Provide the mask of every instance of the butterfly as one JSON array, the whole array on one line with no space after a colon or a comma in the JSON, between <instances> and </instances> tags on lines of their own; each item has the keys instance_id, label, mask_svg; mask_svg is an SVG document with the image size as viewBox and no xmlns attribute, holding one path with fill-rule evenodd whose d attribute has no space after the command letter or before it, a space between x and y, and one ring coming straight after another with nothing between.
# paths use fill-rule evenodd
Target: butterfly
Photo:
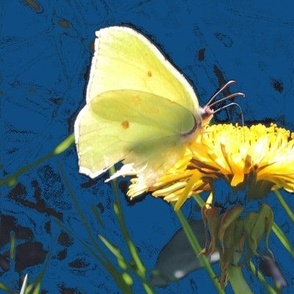
<instances>
[{"instance_id":1,"label":"butterfly","mask_svg":"<svg viewBox=\"0 0 294 294\"><path fill-rule=\"evenodd\" d=\"M147 186L152 184L180 159L189 145L201 131L204 125L208 123L214 114L210 104L202 108L199 105L197 97L192 87L182 74L166 59L156 46L151 43L147 38L132 28L120 26L115 26L102 29L96 32L95 51L92 61L89 80L86 92L86 105L79 113L75 122L74 132L79 161L79 168L80 172L94 178L103 173L116 163L122 161L124 165L118 174L122 175L135 174L142 179Z\"/></svg>"}]
</instances>

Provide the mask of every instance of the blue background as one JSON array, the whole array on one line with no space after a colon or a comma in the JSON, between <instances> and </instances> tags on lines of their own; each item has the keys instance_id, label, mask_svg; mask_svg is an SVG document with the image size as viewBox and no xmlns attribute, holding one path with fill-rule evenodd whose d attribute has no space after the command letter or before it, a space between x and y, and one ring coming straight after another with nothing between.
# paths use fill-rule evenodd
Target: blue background
<instances>
[{"instance_id":1,"label":"blue background","mask_svg":"<svg viewBox=\"0 0 294 294\"><path fill-rule=\"evenodd\" d=\"M273 121L284 127L294 130L293 110L294 44L293 37L294 21L292 0L279 3L275 1L197 1L193 0L171 1L167 0L135 1L89 1L18 1L2 0L0 7L0 151L1 177L8 175L46 154L73 131L73 123L78 112L85 103L85 88L87 84L95 31L106 26L129 24L150 37L195 87L201 105L205 104L218 87L231 78L239 82L233 89L245 92L247 98L239 100L247 123ZM43 262L47 252L51 253L42 288L50 293L119 293L113 280L104 269L79 242L78 238L90 242L60 174L57 163L61 164L83 210L87 216L95 236L99 233L118 245L123 243L112 208L114 198L110 184L104 184L105 175L93 181L78 173L77 156L73 147L59 157L49 160L19 177L19 183L13 188L1 186L1 193L0 280L17 290L19 278L28 273L31 281L44 267ZM162 201L149 196L131 206L121 194L127 226L146 266L151 270L155 265L157 254L179 226L178 222L171 208ZM165 289L158 289L158 293L215 293L204 270L193 273L179 283L173 283ZM284 293L294 293L293 261L272 233L270 245L290 285ZM293 226L272 195L270 201L276 210L275 219L293 243ZM10 230L15 232L19 249L15 266L11 263L8 269L7 256ZM232 108L216 118L220 121L234 121L236 110ZM53 217L60 219L64 224L75 232L75 236L70 236L53 221ZM100 226L91 211L91 205L97 207L105 224L104 229ZM185 206L185 214L196 214L194 202L190 201ZM285 194L286 200L294 207L293 195ZM143 293L140 284L135 284L135 293ZM256 287L256 293L263 293L263 289ZM252 285L256 285L256 279L250 278ZM30 257L28 252L35 252L36 256ZM122 252L126 254L125 246L121 245Z\"/></svg>"}]
</instances>

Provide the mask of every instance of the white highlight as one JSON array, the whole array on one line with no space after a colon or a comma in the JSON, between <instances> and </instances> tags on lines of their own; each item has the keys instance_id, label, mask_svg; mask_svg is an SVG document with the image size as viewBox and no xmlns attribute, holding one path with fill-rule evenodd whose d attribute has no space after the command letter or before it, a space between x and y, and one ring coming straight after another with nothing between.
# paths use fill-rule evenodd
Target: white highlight
<instances>
[{"instance_id":1,"label":"white highlight","mask_svg":"<svg viewBox=\"0 0 294 294\"><path fill-rule=\"evenodd\" d=\"M178 279L183 278L181 277L185 276L186 273L185 272L181 270L178 270L174 272L174 277Z\"/></svg>"},{"instance_id":2,"label":"white highlight","mask_svg":"<svg viewBox=\"0 0 294 294\"><path fill-rule=\"evenodd\" d=\"M212 262L210 263L217 262L220 260L220 255L218 251L216 251L213 253L212 254L210 258L210 262Z\"/></svg>"}]
</instances>

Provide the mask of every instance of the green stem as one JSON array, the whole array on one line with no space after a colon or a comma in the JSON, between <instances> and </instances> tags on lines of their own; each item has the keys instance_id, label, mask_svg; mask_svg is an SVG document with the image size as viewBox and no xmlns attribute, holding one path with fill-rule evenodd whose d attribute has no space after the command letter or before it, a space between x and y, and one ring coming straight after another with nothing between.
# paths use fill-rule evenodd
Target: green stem
<instances>
[{"instance_id":1,"label":"green stem","mask_svg":"<svg viewBox=\"0 0 294 294\"><path fill-rule=\"evenodd\" d=\"M85 243L80 241L99 261L108 271L112 276L116 282L119 288L125 293L131 294L132 292L129 286L122 277L121 273L117 271L117 269L113 266L111 262L107 256L96 241L95 237L93 236L92 231L88 223L87 219L78 202L76 195L72 189L60 163L58 163L58 167L60 171L60 173L67 188L71 197L73 203L78 212L78 213L94 247L102 257L102 258L98 255ZM75 236L75 234L72 235Z\"/></svg>"},{"instance_id":2,"label":"green stem","mask_svg":"<svg viewBox=\"0 0 294 294\"><path fill-rule=\"evenodd\" d=\"M294 256L294 249L291 243L283 232L275 222L274 221L272 228L272 230L277 237L280 241L281 243L289 253L290 253L293 258Z\"/></svg>"},{"instance_id":3,"label":"green stem","mask_svg":"<svg viewBox=\"0 0 294 294\"><path fill-rule=\"evenodd\" d=\"M0 290L4 290L2 291L9 293L11 291L7 285L0 281Z\"/></svg>"},{"instance_id":4,"label":"green stem","mask_svg":"<svg viewBox=\"0 0 294 294\"><path fill-rule=\"evenodd\" d=\"M117 270L109 260L107 257L105 262L99 255L98 255L96 251L94 251L92 247L79 238L77 238L76 233L72 231L67 227L58 219L54 218L54 222L61 228L66 231L69 235L78 240L82 246L83 246L101 263L113 278L118 286L122 291L122 293L127 294L132 294L132 291L128 284L127 285L122 276L123 275L119 272Z\"/></svg>"},{"instance_id":5,"label":"green stem","mask_svg":"<svg viewBox=\"0 0 294 294\"><path fill-rule=\"evenodd\" d=\"M90 238L92 243L100 254L105 258L107 258L106 254L103 251L99 246L96 241L95 237L93 236L92 231L89 224L88 223L86 216L80 206L78 202L78 199L75 194L69 183L69 182L62 167L60 163L58 161L57 165L64 183L68 191L71 198L73 204L78 213L83 224Z\"/></svg>"},{"instance_id":6,"label":"green stem","mask_svg":"<svg viewBox=\"0 0 294 294\"><path fill-rule=\"evenodd\" d=\"M112 180L111 183L116 199L116 203L114 203L114 211L117 217L124 239L128 247L130 253L135 264L137 269L136 273L140 278L142 282L144 288L147 294L150 294L155 293L153 289L146 279L146 269L141 261L136 247L132 241L129 234L126 226L124 220L123 212L119 194L116 180ZM113 166L110 170L110 173L114 173L114 169Z\"/></svg>"},{"instance_id":7,"label":"green stem","mask_svg":"<svg viewBox=\"0 0 294 294\"><path fill-rule=\"evenodd\" d=\"M196 201L200 208L202 208L202 207L205 203L205 201L201 198L199 194L197 194L193 196L193 199Z\"/></svg>"},{"instance_id":8,"label":"green stem","mask_svg":"<svg viewBox=\"0 0 294 294\"><path fill-rule=\"evenodd\" d=\"M228 268L228 272L229 280L233 289L234 293L239 294L239 293L246 294L251 294L253 293L248 285L245 280L243 275L241 267L236 265L229 265Z\"/></svg>"},{"instance_id":9,"label":"green stem","mask_svg":"<svg viewBox=\"0 0 294 294\"><path fill-rule=\"evenodd\" d=\"M10 234L10 258L11 260L15 260L15 255L16 255L15 251L16 245L16 240L14 231L11 231Z\"/></svg>"}]
</instances>

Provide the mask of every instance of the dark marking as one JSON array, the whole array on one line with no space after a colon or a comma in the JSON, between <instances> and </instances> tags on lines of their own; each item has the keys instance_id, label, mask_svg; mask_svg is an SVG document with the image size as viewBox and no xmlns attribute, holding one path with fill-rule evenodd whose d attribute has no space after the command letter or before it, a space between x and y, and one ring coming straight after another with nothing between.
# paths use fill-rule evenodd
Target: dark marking
<instances>
[{"instance_id":1,"label":"dark marking","mask_svg":"<svg viewBox=\"0 0 294 294\"><path fill-rule=\"evenodd\" d=\"M81 184L81 187L84 188L89 188L95 185L97 185L95 184L99 181L98 180L97 178L93 179L89 178L91 179L88 179L88 181Z\"/></svg>"},{"instance_id":2,"label":"dark marking","mask_svg":"<svg viewBox=\"0 0 294 294\"><path fill-rule=\"evenodd\" d=\"M99 202L97 206L97 208L98 208L100 213L103 213L105 209L103 204L100 202Z\"/></svg>"},{"instance_id":3,"label":"dark marking","mask_svg":"<svg viewBox=\"0 0 294 294\"><path fill-rule=\"evenodd\" d=\"M46 232L46 233L50 235L51 233L51 223L52 222L48 221L44 224L44 228Z\"/></svg>"},{"instance_id":4,"label":"dark marking","mask_svg":"<svg viewBox=\"0 0 294 294\"><path fill-rule=\"evenodd\" d=\"M67 249L65 249L63 250L58 252L57 255L57 259L60 260L64 260L67 256Z\"/></svg>"},{"instance_id":5,"label":"dark marking","mask_svg":"<svg viewBox=\"0 0 294 294\"><path fill-rule=\"evenodd\" d=\"M219 32L217 32L214 34L216 38L222 42L225 47L231 47L233 43L233 40L228 36Z\"/></svg>"},{"instance_id":6,"label":"dark marking","mask_svg":"<svg viewBox=\"0 0 294 294\"><path fill-rule=\"evenodd\" d=\"M73 245L73 241L72 237L71 237L65 232L61 232L58 238L58 243L66 247L68 247L72 245Z\"/></svg>"},{"instance_id":7,"label":"dark marking","mask_svg":"<svg viewBox=\"0 0 294 294\"><path fill-rule=\"evenodd\" d=\"M128 129L129 127L129 123L126 119L125 121L121 122L121 124L123 128L124 129Z\"/></svg>"},{"instance_id":8,"label":"dark marking","mask_svg":"<svg viewBox=\"0 0 294 294\"><path fill-rule=\"evenodd\" d=\"M144 201L144 200L147 195L146 192L145 194L134 197L136 198L130 199L131 198L126 195L128 194L124 194L124 197L128 205L129 206L131 207L135 205L140 202Z\"/></svg>"},{"instance_id":9,"label":"dark marking","mask_svg":"<svg viewBox=\"0 0 294 294\"><path fill-rule=\"evenodd\" d=\"M20 198L26 198L24 197L28 194L27 193L26 189L24 185L20 183L19 183L9 192L8 197L9 198L15 199Z\"/></svg>"},{"instance_id":10,"label":"dark marking","mask_svg":"<svg viewBox=\"0 0 294 294\"><path fill-rule=\"evenodd\" d=\"M77 259L69 263L69 266L75 268L84 268L88 267L89 264L83 259L79 258L77 258Z\"/></svg>"},{"instance_id":11,"label":"dark marking","mask_svg":"<svg viewBox=\"0 0 294 294\"><path fill-rule=\"evenodd\" d=\"M66 29L71 27L71 25L69 21L65 19L62 19L62 18L58 20L58 23L61 27Z\"/></svg>"},{"instance_id":12,"label":"dark marking","mask_svg":"<svg viewBox=\"0 0 294 294\"><path fill-rule=\"evenodd\" d=\"M8 154L13 154L17 152L18 150L19 152L19 148L14 148L7 151Z\"/></svg>"},{"instance_id":13,"label":"dark marking","mask_svg":"<svg viewBox=\"0 0 294 294\"><path fill-rule=\"evenodd\" d=\"M219 85L223 85L225 84L227 80L224 75L220 68L216 65L214 65L213 70L218 80ZM227 88L221 93L223 93L225 97L226 96L230 94L231 94L228 88Z\"/></svg>"},{"instance_id":14,"label":"dark marking","mask_svg":"<svg viewBox=\"0 0 294 294\"><path fill-rule=\"evenodd\" d=\"M201 48L203 49L199 49L198 54L198 61L203 61L205 58L205 48Z\"/></svg>"},{"instance_id":15,"label":"dark marking","mask_svg":"<svg viewBox=\"0 0 294 294\"><path fill-rule=\"evenodd\" d=\"M271 82L273 87L277 92L282 93L284 89L284 86L282 81L275 79L271 79Z\"/></svg>"},{"instance_id":16,"label":"dark marking","mask_svg":"<svg viewBox=\"0 0 294 294\"><path fill-rule=\"evenodd\" d=\"M78 290L80 289L74 288L66 287L63 283L62 285L58 285L58 286L60 290L61 291L58 293L62 294L80 294L85 292L83 291Z\"/></svg>"},{"instance_id":17,"label":"dark marking","mask_svg":"<svg viewBox=\"0 0 294 294\"><path fill-rule=\"evenodd\" d=\"M190 279L189 282L189 283L191 287L192 293L197 293L198 292L198 288L197 284L194 279Z\"/></svg>"},{"instance_id":18,"label":"dark marking","mask_svg":"<svg viewBox=\"0 0 294 294\"><path fill-rule=\"evenodd\" d=\"M123 180L121 180L118 184L120 190L123 194L127 194L128 189L129 185L129 181Z\"/></svg>"},{"instance_id":19,"label":"dark marking","mask_svg":"<svg viewBox=\"0 0 294 294\"><path fill-rule=\"evenodd\" d=\"M149 70L147 73L148 77L152 77L152 72Z\"/></svg>"},{"instance_id":20,"label":"dark marking","mask_svg":"<svg viewBox=\"0 0 294 294\"><path fill-rule=\"evenodd\" d=\"M90 51L90 52L94 53L95 49L95 39L93 39L89 44L88 48ZM85 77L87 77L88 73L85 73Z\"/></svg>"},{"instance_id":21,"label":"dark marking","mask_svg":"<svg viewBox=\"0 0 294 294\"><path fill-rule=\"evenodd\" d=\"M22 226L17 223L17 219L13 216L5 215L2 214L0 220L0 237L1 235L0 242L0 248L6 244L10 242L10 233L12 230L15 234L15 239L29 240L33 238L33 233L31 229Z\"/></svg>"},{"instance_id":22,"label":"dark marking","mask_svg":"<svg viewBox=\"0 0 294 294\"><path fill-rule=\"evenodd\" d=\"M23 270L27 268L28 267L38 265L43 263L45 259L48 252L48 251L44 250L42 244L38 242L28 242L16 246L16 271L18 272Z\"/></svg>"},{"instance_id":23,"label":"dark marking","mask_svg":"<svg viewBox=\"0 0 294 294\"><path fill-rule=\"evenodd\" d=\"M62 213L60 213L56 211L52 208L48 207L44 200L44 199L41 198L41 189L37 181L33 179L32 184L33 189L34 187L34 193L33 195L36 200L35 202L32 202L26 199L27 192L26 191L25 186L21 184L17 184L10 192L8 195L8 198L12 199L18 203L26 207L34 209L39 212L41 213L45 213L48 215L50 215L62 220L63 216Z\"/></svg>"},{"instance_id":24,"label":"dark marking","mask_svg":"<svg viewBox=\"0 0 294 294\"><path fill-rule=\"evenodd\" d=\"M51 97L53 98L49 98L49 101L57 105L60 105L62 100L60 99L62 98Z\"/></svg>"},{"instance_id":25,"label":"dark marking","mask_svg":"<svg viewBox=\"0 0 294 294\"><path fill-rule=\"evenodd\" d=\"M0 254L0 266L1 270L5 272L9 270L10 269L9 262L9 258L6 257Z\"/></svg>"},{"instance_id":26,"label":"dark marking","mask_svg":"<svg viewBox=\"0 0 294 294\"><path fill-rule=\"evenodd\" d=\"M39 13L43 12L43 7L37 2L39 1L31 0L25 0L23 1L24 3L25 4L34 10L35 10L35 12Z\"/></svg>"}]
</instances>

